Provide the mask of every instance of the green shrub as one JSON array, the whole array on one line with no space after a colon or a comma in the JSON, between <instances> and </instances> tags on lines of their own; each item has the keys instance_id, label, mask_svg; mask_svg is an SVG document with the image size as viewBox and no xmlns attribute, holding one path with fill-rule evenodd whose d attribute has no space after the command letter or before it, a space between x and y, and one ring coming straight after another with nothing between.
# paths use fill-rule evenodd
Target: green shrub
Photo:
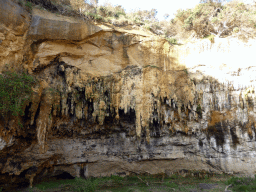
<instances>
[{"instance_id":1,"label":"green shrub","mask_svg":"<svg viewBox=\"0 0 256 192\"><path fill-rule=\"evenodd\" d=\"M123 182L124 178L116 175L111 175L111 177L110 177L116 184L120 184L121 182L122 180Z\"/></svg>"},{"instance_id":2,"label":"green shrub","mask_svg":"<svg viewBox=\"0 0 256 192\"><path fill-rule=\"evenodd\" d=\"M97 179L93 178L88 179L80 178L74 178L76 179L60 180L47 182L43 182L39 184L35 185L35 187L41 190L46 190L58 187L61 185L67 185L67 184L71 186L72 191L77 192L92 192L96 191L99 182L97 181L101 179Z\"/></svg>"},{"instance_id":3,"label":"green shrub","mask_svg":"<svg viewBox=\"0 0 256 192\"><path fill-rule=\"evenodd\" d=\"M166 182L162 184L164 185L171 188L177 188L178 186L176 183L172 182Z\"/></svg>"},{"instance_id":4,"label":"green shrub","mask_svg":"<svg viewBox=\"0 0 256 192\"><path fill-rule=\"evenodd\" d=\"M22 6L23 6L23 1L22 0L18 0L18 4Z\"/></svg>"},{"instance_id":5,"label":"green shrub","mask_svg":"<svg viewBox=\"0 0 256 192\"><path fill-rule=\"evenodd\" d=\"M97 21L103 21L104 20L102 16L96 13L90 12L86 12L85 15L86 15L91 19Z\"/></svg>"},{"instance_id":6,"label":"green shrub","mask_svg":"<svg viewBox=\"0 0 256 192\"><path fill-rule=\"evenodd\" d=\"M179 176L177 174L173 174L169 177L172 179L178 179Z\"/></svg>"},{"instance_id":7,"label":"green shrub","mask_svg":"<svg viewBox=\"0 0 256 192\"><path fill-rule=\"evenodd\" d=\"M30 12L32 9L32 3L28 1L26 1L25 5L28 9Z\"/></svg>"},{"instance_id":8,"label":"green shrub","mask_svg":"<svg viewBox=\"0 0 256 192\"><path fill-rule=\"evenodd\" d=\"M196 111L200 118L202 117L202 109L199 103L196 110Z\"/></svg>"},{"instance_id":9,"label":"green shrub","mask_svg":"<svg viewBox=\"0 0 256 192\"><path fill-rule=\"evenodd\" d=\"M146 23L143 27L144 29L149 30L152 28L147 24Z\"/></svg>"},{"instance_id":10,"label":"green shrub","mask_svg":"<svg viewBox=\"0 0 256 192\"><path fill-rule=\"evenodd\" d=\"M165 38L167 39L169 43L173 44L177 44L177 39L175 38Z\"/></svg>"},{"instance_id":11,"label":"green shrub","mask_svg":"<svg viewBox=\"0 0 256 192\"><path fill-rule=\"evenodd\" d=\"M26 74L27 73L21 73L21 74L14 72L7 71L0 75L0 115L4 118L11 116L25 115L22 109L26 101L30 100L30 99L32 95L32 85L36 83L35 79L31 76Z\"/></svg>"},{"instance_id":12,"label":"green shrub","mask_svg":"<svg viewBox=\"0 0 256 192\"><path fill-rule=\"evenodd\" d=\"M215 36L215 35L212 34L205 37L205 38L209 39L213 44Z\"/></svg>"},{"instance_id":13,"label":"green shrub","mask_svg":"<svg viewBox=\"0 0 256 192\"><path fill-rule=\"evenodd\" d=\"M91 178L91 179L75 178L75 180L77 187L74 188L78 189L75 191L82 192L92 192L96 191L98 184L98 179Z\"/></svg>"},{"instance_id":14,"label":"green shrub","mask_svg":"<svg viewBox=\"0 0 256 192\"><path fill-rule=\"evenodd\" d=\"M233 32L235 33L239 32L239 28L238 27L234 27L236 28L233 28Z\"/></svg>"},{"instance_id":15,"label":"green shrub","mask_svg":"<svg viewBox=\"0 0 256 192\"><path fill-rule=\"evenodd\" d=\"M214 23L218 22L218 18L216 17L215 16L212 20L213 24Z\"/></svg>"},{"instance_id":16,"label":"green shrub","mask_svg":"<svg viewBox=\"0 0 256 192\"><path fill-rule=\"evenodd\" d=\"M233 177L231 178L225 182L228 185L232 184L232 191L239 192L256 191L256 180L251 178L245 177Z\"/></svg>"}]
</instances>

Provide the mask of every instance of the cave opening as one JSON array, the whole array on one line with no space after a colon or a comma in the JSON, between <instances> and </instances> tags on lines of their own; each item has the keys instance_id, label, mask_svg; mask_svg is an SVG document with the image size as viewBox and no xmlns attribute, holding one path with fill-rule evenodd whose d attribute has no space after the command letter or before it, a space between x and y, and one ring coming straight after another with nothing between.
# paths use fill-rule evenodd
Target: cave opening
<instances>
[{"instance_id":1,"label":"cave opening","mask_svg":"<svg viewBox=\"0 0 256 192\"><path fill-rule=\"evenodd\" d=\"M120 109L118 110L119 114L120 121L121 121L131 124L135 124L136 120L136 117L135 110L130 108L126 114L123 109Z\"/></svg>"},{"instance_id":2,"label":"cave opening","mask_svg":"<svg viewBox=\"0 0 256 192\"><path fill-rule=\"evenodd\" d=\"M63 173L62 171L62 173L55 176L53 177L59 180L71 179L75 179L75 177L74 177L69 173L64 171Z\"/></svg>"}]
</instances>

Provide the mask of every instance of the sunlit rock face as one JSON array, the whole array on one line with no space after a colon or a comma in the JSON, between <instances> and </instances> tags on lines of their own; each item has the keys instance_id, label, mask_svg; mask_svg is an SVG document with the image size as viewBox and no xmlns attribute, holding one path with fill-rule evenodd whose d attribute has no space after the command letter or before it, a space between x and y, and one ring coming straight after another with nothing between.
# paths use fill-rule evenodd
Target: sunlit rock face
<instances>
[{"instance_id":1,"label":"sunlit rock face","mask_svg":"<svg viewBox=\"0 0 256 192\"><path fill-rule=\"evenodd\" d=\"M148 173L152 174L176 172L182 170L194 170L224 173L254 174L256 170L255 143L255 64L253 51L256 45L254 41L243 42L232 38L216 39L213 44L208 40L200 40L182 45L171 45L164 39L145 32L96 25L35 9L31 15L11 1L5 0L0 3L0 17L0 53L0 62L1 70L5 69L6 62L16 69L24 68L38 79L38 84L33 87L34 94L31 102L24 106L25 115L19 119L23 122L23 129L17 126L16 120L10 121L7 128L0 124L1 133L0 142L0 167L2 183L35 182L47 177L67 172L74 177L107 176L114 174L123 175ZM7 20L7 11L14 15ZM17 40L8 40L10 35Z\"/></svg>"},{"instance_id":2,"label":"sunlit rock face","mask_svg":"<svg viewBox=\"0 0 256 192\"><path fill-rule=\"evenodd\" d=\"M30 24L30 18L29 14L25 11L18 5L8 0L2 0L0 3L1 8L0 21L0 72L6 64L14 66L18 68L22 61L24 52L24 48L26 39L26 34Z\"/></svg>"}]
</instances>

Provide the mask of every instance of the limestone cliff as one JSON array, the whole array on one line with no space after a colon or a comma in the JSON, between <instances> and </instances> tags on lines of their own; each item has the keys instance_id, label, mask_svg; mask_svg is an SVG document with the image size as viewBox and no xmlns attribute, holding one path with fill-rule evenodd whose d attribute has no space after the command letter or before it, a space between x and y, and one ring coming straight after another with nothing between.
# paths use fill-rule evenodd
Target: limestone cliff
<instances>
[{"instance_id":1,"label":"limestone cliff","mask_svg":"<svg viewBox=\"0 0 256 192\"><path fill-rule=\"evenodd\" d=\"M94 24L36 9L30 14L18 5L9 0L1 0L0 5L0 72L6 68L25 69L37 78L39 83L33 87L33 99L24 106L25 115L20 118L24 128L19 128L13 119L6 128L0 123L0 168L1 184L37 181L47 176L52 176L67 172L75 177L105 176L113 174L126 175L133 173L147 173L154 174L187 170L249 174L254 174L256 170L255 121L256 110L255 99L255 79L254 75L256 64L254 60L255 40L244 42L231 38L217 39L212 44L208 39L200 40L182 45L171 45L166 40L149 33Z\"/></svg>"}]
</instances>

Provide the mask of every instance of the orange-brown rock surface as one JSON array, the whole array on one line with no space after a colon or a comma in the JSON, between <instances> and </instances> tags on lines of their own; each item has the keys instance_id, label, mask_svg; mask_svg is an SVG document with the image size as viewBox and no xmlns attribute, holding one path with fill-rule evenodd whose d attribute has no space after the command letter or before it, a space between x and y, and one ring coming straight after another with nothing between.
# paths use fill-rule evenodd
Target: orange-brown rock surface
<instances>
[{"instance_id":1,"label":"orange-brown rock surface","mask_svg":"<svg viewBox=\"0 0 256 192\"><path fill-rule=\"evenodd\" d=\"M213 44L208 40L199 40L181 45L171 45L164 39L149 33L89 23L81 20L58 15L42 10L36 9L30 14L17 4L9 0L1 0L0 5L0 71L8 69L26 70L38 79L38 83L33 87L33 98L24 107L25 115L19 118L23 124L23 128L18 127L14 120L9 122L7 128L0 123L0 183L33 183L43 178L60 174L66 172L75 177L105 176L113 174L126 175L133 173L147 173L154 174L184 170L203 170L211 172L254 174L256 170L255 127L255 66L253 52L256 43L253 39L246 43L232 38L216 39Z\"/></svg>"}]
</instances>

